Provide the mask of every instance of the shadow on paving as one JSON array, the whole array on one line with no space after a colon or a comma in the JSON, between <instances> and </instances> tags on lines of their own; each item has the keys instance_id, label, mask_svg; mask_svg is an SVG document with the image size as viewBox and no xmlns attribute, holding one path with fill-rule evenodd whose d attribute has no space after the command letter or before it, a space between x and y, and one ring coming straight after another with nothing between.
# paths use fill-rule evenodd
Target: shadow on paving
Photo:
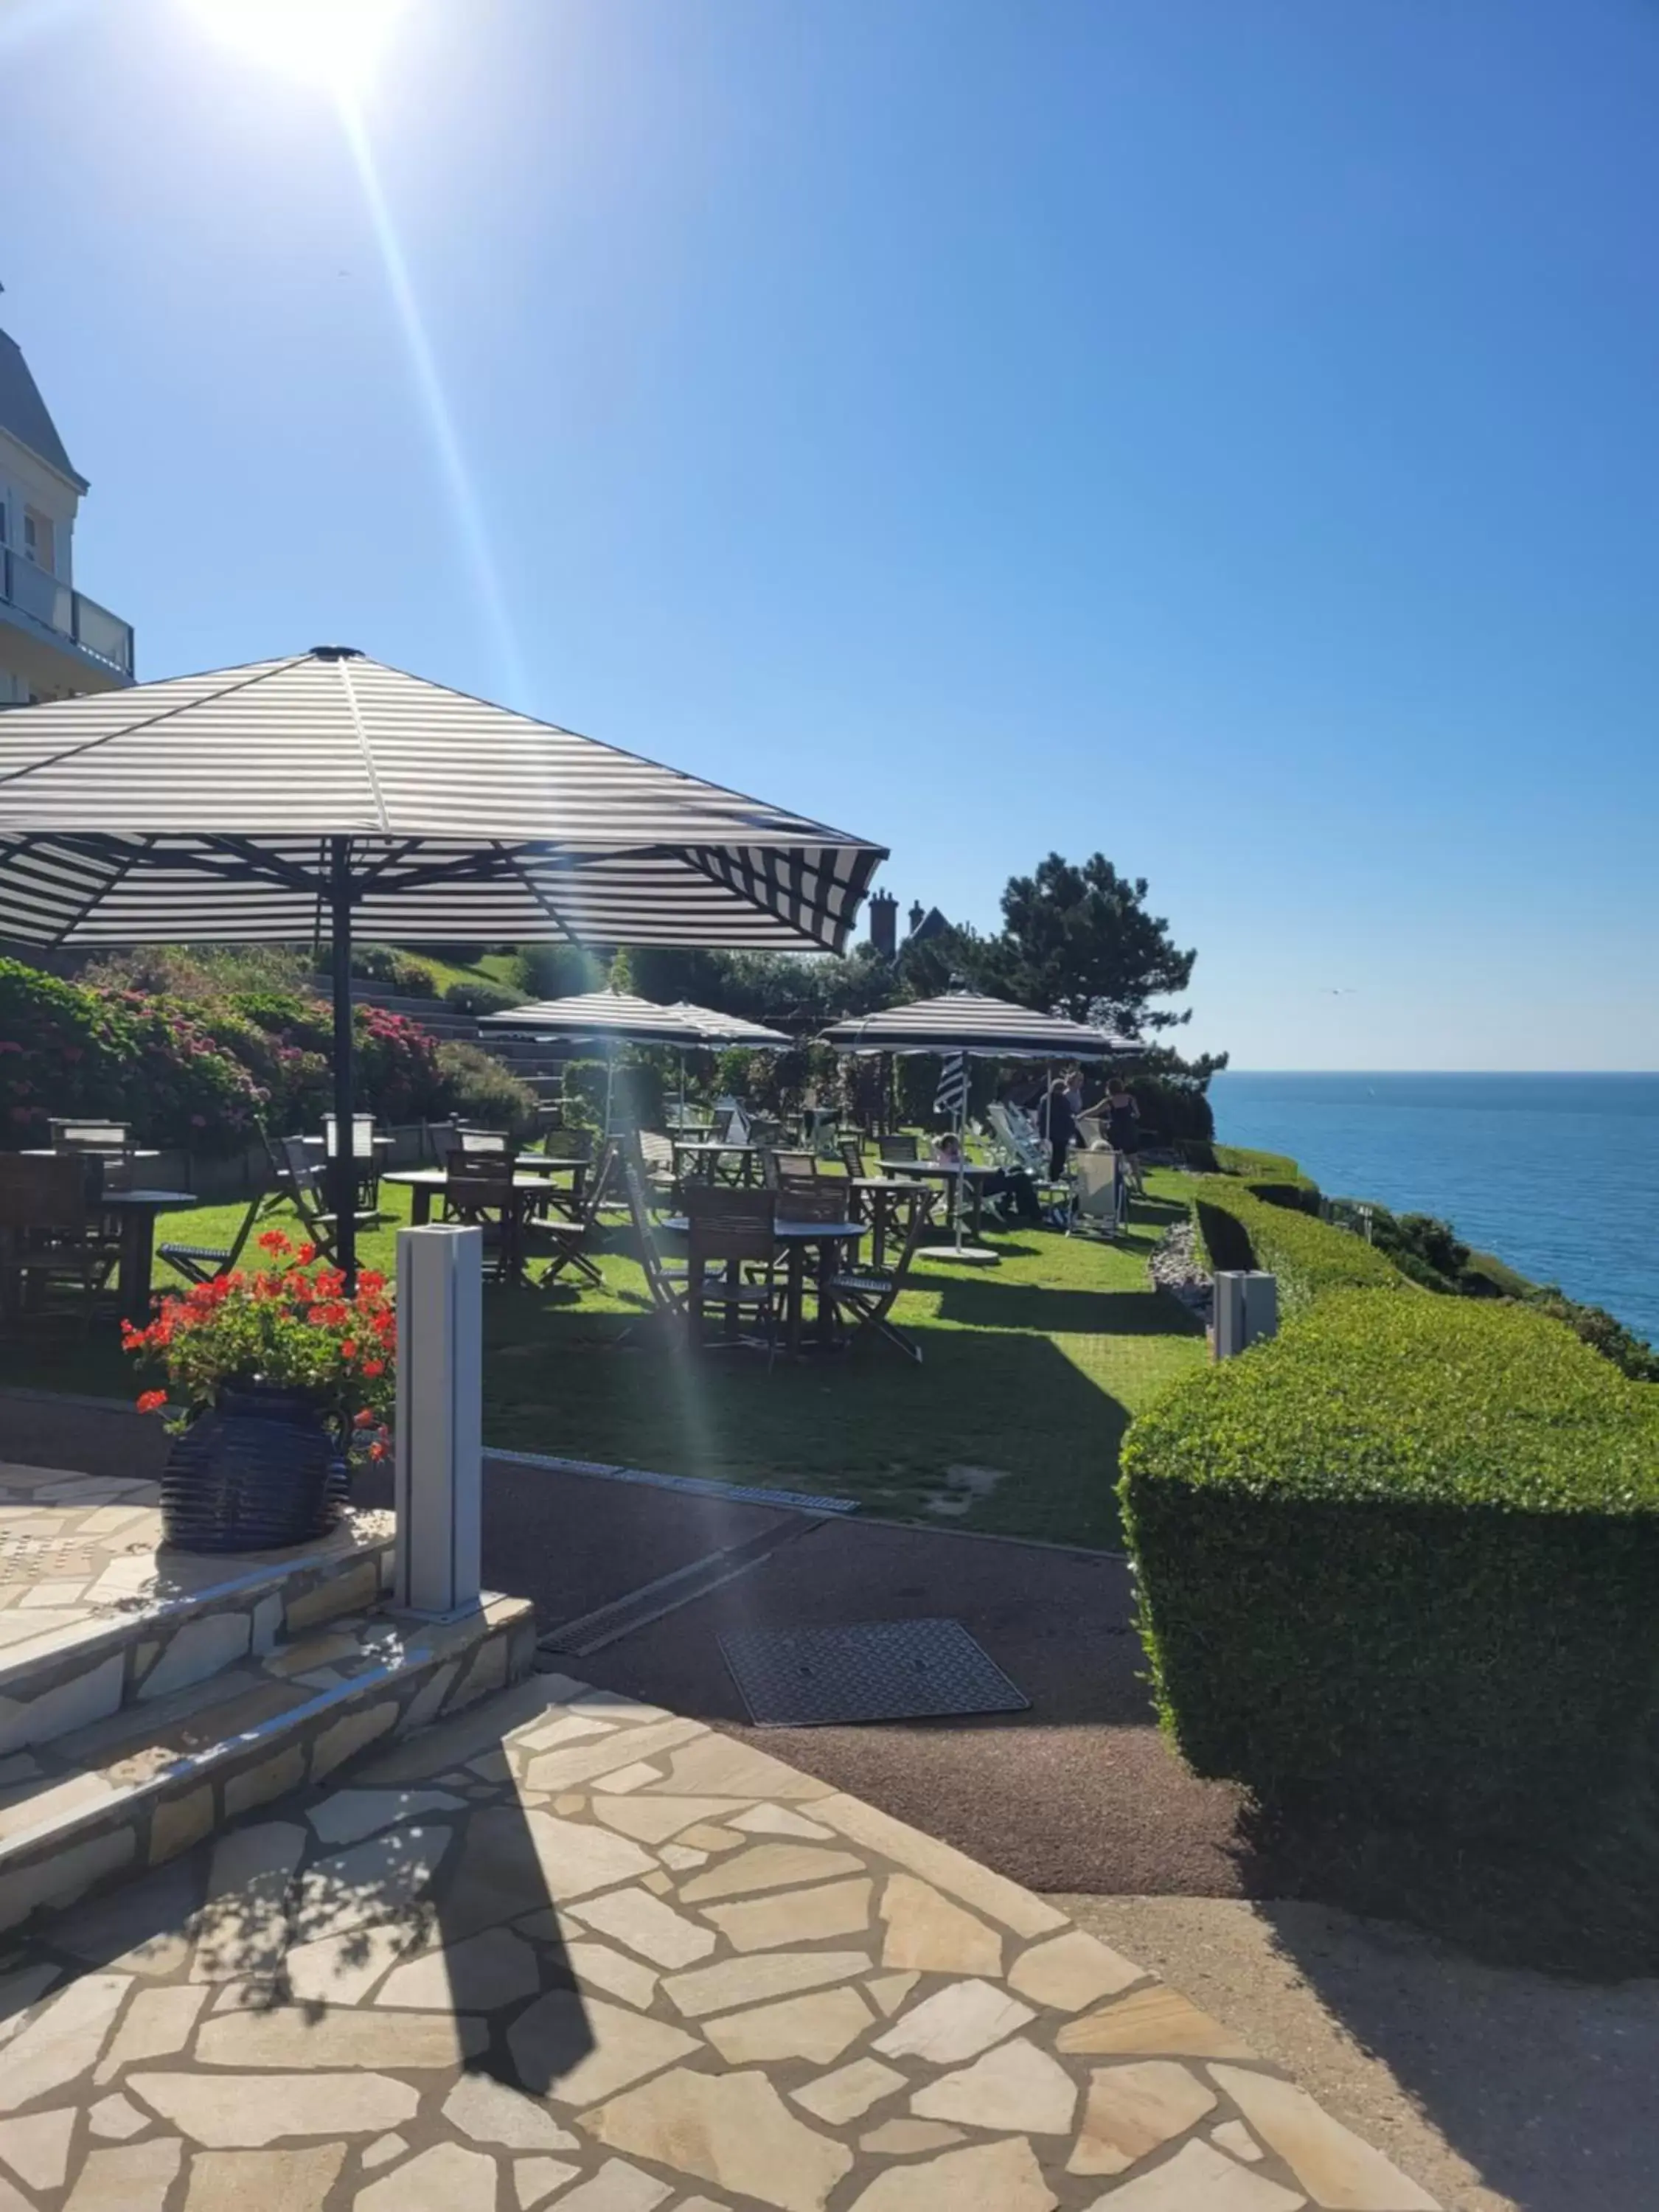
<instances>
[{"instance_id":1,"label":"shadow on paving","mask_svg":"<svg viewBox=\"0 0 1659 2212\"><path fill-rule=\"evenodd\" d=\"M1487 2206L1486 2191L1528 2212L1650 2212L1659 2197L1659 2105L1651 2088L1659 2064L1659 1980L1642 1978L1609 1988L1469 1958L1409 1926L1361 1918L1298 1900L1256 1905L1277 1950L1359 2048L1380 2059L1435 2130L1481 2179L1482 2194L1455 2201Z\"/></svg>"},{"instance_id":2,"label":"shadow on paving","mask_svg":"<svg viewBox=\"0 0 1659 2212\"><path fill-rule=\"evenodd\" d=\"M392 1971L433 1962L440 1970L398 2006L456 2015L456 2068L543 2095L596 2046L532 1824L546 1817L526 1809L506 1766L499 1737L539 1709L533 1686L416 1735L369 1765L370 1783L350 1777L271 1803L156 1871L38 1922L8 1985L15 2010L43 1993L29 1968L52 1960L76 1974L102 1970L206 1983L217 1991L197 2026L221 2044L211 2064L373 2065L373 1985ZM368 2034L343 2041L339 2021L364 2004ZM469 1802L455 1795L457 1785L490 1791ZM174 2069L189 2063L178 2054L151 2063ZM251 2014L264 2020L263 2028L234 2026ZM261 2039L293 2037L287 2051Z\"/></svg>"},{"instance_id":3,"label":"shadow on paving","mask_svg":"<svg viewBox=\"0 0 1659 2212\"><path fill-rule=\"evenodd\" d=\"M1036 1889L1236 1895L1255 1888L1255 1859L1238 1836L1239 1792L1188 1775L1152 1723L1127 1563L1108 1556L852 1520L811 1521L805 1516L703 1499L491 1462L486 1473L485 1578L535 1601L544 1631L665 1572L706 1554L710 1529L742 1541L771 1530L780 1546L720 1588L599 1648L556 1655L573 1674L720 1726L939 1837ZM943 1616L959 1620L1032 1701L1029 1711L952 1721L787 1729L754 1729L720 1650L721 1632ZM594 1579L582 1585L580 1560L595 1561Z\"/></svg>"}]
</instances>

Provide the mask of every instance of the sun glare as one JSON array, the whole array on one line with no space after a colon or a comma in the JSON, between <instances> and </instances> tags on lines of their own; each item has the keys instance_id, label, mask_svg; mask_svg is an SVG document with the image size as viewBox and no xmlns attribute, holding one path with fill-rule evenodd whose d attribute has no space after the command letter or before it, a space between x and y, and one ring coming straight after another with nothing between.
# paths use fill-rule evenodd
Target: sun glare
<instances>
[{"instance_id":1,"label":"sun glare","mask_svg":"<svg viewBox=\"0 0 1659 2212\"><path fill-rule=\"evenodd\" d=\"M323 86L348 90L364 81L381 52L406 0L192 0L197 13L216 33L251 59Z\"/></svg>"}]
</instances>

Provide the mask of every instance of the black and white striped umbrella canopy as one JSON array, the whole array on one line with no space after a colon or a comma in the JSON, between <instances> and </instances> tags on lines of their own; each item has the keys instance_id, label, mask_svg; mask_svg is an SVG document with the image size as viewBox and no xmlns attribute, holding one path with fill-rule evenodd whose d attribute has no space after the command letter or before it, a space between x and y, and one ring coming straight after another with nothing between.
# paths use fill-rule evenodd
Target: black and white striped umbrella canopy
<instances>
[{"instance_id":1,"label":"black and white striped umbrella canopy","mask_svg":"<svg viewBox=\"0 0 1659 2212\"><path fill-rule=\"evenodd\" d=\"M426 681L342 648L324 647L288 658L0 714L0 936L58 947L151 941L290 939L311 935L349 874L356 934L403 941L564 939L596 945L842 949L884 848L585 737Z\"/></svg>"},{"instance_id":2,"label":"black and white striped umbrella canopy","mask_svg":"<svg viewBox=\"0 0 1659 2212\"><path fill-rule=\"evenodd\" d=\"M580 1041L627 1042L694 1048L705 1043L705 1036L678 1010L610 988L550 1000L527 1002L482 1018L480 1026Z\"/></svg>"},{"instance_id":3,"label":"black and white striped umbrella canopy","mask_svg":"<svg viewBox=\"0 0 1659 2212\"><path fill-rule=\"evenodd\" d=\"M676 1001L670 1010L694 1024L706 1045L743 1047L757 1049L777 1048L792 1049L795 1042L788 1035L746 1018L684 1001Z\"/></svg>"},{"instance_id":4,"label":"black and white striped umbrella canopy","mask_svg":"<svg viewBox=\"0 0 1659 2212\"><path fill-rule=\"evenodd\" d=\"M1047 1014L987 995L959 991L886 1009L869 1016L842 1020L823 1032L822 1041L845 1053L962 1053L981 1057L1043 1059L1106 1057L1132 1048L1127 1042L1062 1017Z\"/></svg>"},{"instance_id":5,"label":"black and white striped umbrella canopy","mask_svg":"<svg viewBox=\"0 0 1659 2212\"><path fill-rule=\"evenodd\" d=\"M784 1034L744 1018L682 1001L667 1006L609 988L552 1000L532 1001L481 1018L481 1026L579 1040L605 1040L693 1049L729 1045L789 1048L793 1041Z\"/></svg>"}]
</instances>

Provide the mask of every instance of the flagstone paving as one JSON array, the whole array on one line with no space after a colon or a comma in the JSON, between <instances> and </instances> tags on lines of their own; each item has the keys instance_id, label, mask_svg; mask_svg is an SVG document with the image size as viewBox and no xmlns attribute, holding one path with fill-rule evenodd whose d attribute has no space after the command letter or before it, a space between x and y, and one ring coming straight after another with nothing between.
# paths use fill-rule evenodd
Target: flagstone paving
<instances>
[{"instance_id":1,"label":"flagstone paving","mask_svg":"<svg viewBox=\"0 0 1659 2212\"><path fill-rule=\"evenodd\" d=\"M696 1723L549 1675L404 1742L340 1787L270 1804L155 1875L40 1923L0 1954L0 2212L1419 2212L1434 2200L1196 2008L1069 1923L1052 1905L882 1813Z\"/></svg>"}]
</instances>

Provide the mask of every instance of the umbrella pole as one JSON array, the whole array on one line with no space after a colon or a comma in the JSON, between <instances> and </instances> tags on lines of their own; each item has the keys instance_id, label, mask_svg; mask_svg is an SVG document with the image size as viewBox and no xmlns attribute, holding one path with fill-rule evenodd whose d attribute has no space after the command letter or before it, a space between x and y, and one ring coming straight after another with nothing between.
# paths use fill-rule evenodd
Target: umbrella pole
<instances>
[{"instance_id":1,"label":"umbrella pole","mask_svg":"<svg viewBox=\"0 0 1659 2212\"><path fill-rule=\"evenodd\" d=\"M354 1296L356 1284L354 1059L355 1052L354 1014L351 991L352 911L349 839L339 837L330 839L330 904L331 915L334 1108L336 1127L335 1158L329 1164L337 1265L345 1276L346 1296Z\"/></svg>"},{"instance_id":2,"label":"umbrella pole","mask_svg":"<svg viewBox=\"0 0 1659 2212\"><path fill-rule=\"evenodd\" d=\"M957 1115L957 1156L959 1170L956 1194L955 1243L958 1253L962 1250L963 1240L963 1219L968 1186L965 1136L967 1062L964 1056L963 1064L964 1087L962 1102L958 1107Z\"/></svg>"}]
</instances>

